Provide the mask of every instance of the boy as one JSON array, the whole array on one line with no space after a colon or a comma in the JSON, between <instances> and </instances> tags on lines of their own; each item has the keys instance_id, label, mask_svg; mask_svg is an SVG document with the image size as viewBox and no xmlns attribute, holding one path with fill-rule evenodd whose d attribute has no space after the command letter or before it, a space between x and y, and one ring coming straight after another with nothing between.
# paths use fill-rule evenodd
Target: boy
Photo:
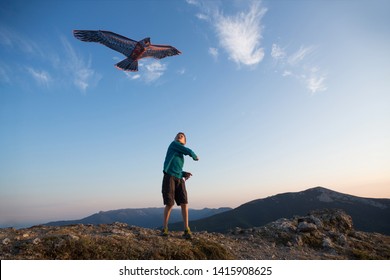
<instances>
[{"instance_id":1,"label":"boy","mask_svg":"<svg viewBox=\"0 0 390 280\"><path fill-rule=\"evenodd\" d=\"M191 233L188 220L188 201L185 183L192 175L191 173L183 171L184 159L184 155L191 156L195 162L199 160L198 156L189 148L185 147L186 141L186 137L183 132L179 132L168 148L165 159L163 172L164 174L162 186L162 194L165 207L164 212L164 217L162 235L164 236L168 236L168 221L175 201L181 208L184 226L184 232L183 237L187 238L191 238Z\"/></svg>"}]
</instances>

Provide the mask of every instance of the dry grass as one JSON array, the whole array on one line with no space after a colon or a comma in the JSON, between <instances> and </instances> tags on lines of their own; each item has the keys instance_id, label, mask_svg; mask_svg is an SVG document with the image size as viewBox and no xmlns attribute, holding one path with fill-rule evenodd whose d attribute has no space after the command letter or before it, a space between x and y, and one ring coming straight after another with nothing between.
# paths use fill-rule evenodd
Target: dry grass
<instances>
[{"instance_id":1,"label":"dry grass","mask_svg":"<svg viewBox=\"0 0 390 280\"><path fill-rule=\"evenodd\" d=\"M2 239L8 238L9 242L5 241L0 245L1 259L34 259L87 260L119 260L124 259L129 260L133 259L152 260L173 260L178 259L183 260L234 259L234 256L225 248L216 242L199 237L189 240L181 238L181 233L172 233L172 236L168 238L159 236L159 232L151 230L137 228L127 229L125 225L119 231L117 226L112 226L111 231L107 231L108 225L99 226L91 227L90 231L84 232L86 230L81 226L57 227L53 228L47 227L43 228L30 229L30 233L21 233L21 235L15 236L13 240L8 237ZM28 235L28 239L22 237ZM27 232L27 229L21 231Z\"/></svg>"},{"instance_id":2,"label":"dry grass","mask_svg":"<svg viewBox=\"0 0 390 280\"><path fill-rule=\"evenodd\" d=\"M18 230L10 228L6 229L0 229L0 259L73 260L216 260L239 259L289 259L293 260L316 259L390 259L390 236L373 233L358 232L353 230L349 215L337 212L321 212L318 216L325 226L303 232L297 229L298 219L278 221L262 227L243 230L239 229L229 234L210 233L204 232L195 233L193 239L189 240L182 238L182 232L171 232L170 237L162 237L157 230L141 228L119 223L108 225L76 225L59 227L41 226ZM337 223L346 225L337 231ZM304 218L309 221L313 216Z\"/></svg>"}]
</instances>

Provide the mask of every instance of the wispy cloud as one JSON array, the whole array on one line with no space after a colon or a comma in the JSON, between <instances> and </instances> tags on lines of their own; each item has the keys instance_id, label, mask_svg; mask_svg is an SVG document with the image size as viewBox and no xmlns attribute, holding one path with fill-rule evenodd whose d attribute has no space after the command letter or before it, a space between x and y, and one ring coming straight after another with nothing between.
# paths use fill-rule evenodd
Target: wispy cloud
<instances>
[{"instance_id":1,"label":"wispy cloud","mask_svg":"<svg viewBox=\"0 0 390 280\"><path fill-rule=\"evenodd\" d=\"M81 91L84 92L92 85L96 85L101 76L92 69L90 60L86 60L76 52L65 36L60 37L62 48L54 47L50 44L38 44L36 40L31 39L19 33L1 26L0 29L0 44L14 55L19 57L17 60L4 60L1 65L0 76L2 82L10 83L14 80L23 83L26 71L36 82L38 86L47 87L57 85L72 84ZM22 61L29 61L25 63Z\"/></svg>"},{"instance_id":2,"label":"wispy cloud","mask_svg":"<svg viewBox=\"0 0 390 280\"><path fill-rule=\"evenodd\" d=\"M309 77L306 79L305 79L307 87L313 94L317 92L319 92L327 90L327 88L325 84L326 76L323 74L319 73L319 70L316 68L312 68L310 71Z\"/></svg>"},{"instance_id":3,"label":"wispy cloud","mask_svg":"<svg viewBox=\"0 0 390 280\"><path fill-rule=\"evenodd\" d=\"M45 87L49 87L50 83L51 83L52 79L50 75L47 71L42 70L38 70L31 67L28 67L26 68L28 72L34 79L38 84Z\"/></svg>"},{"instance_id":4,"label":"wispy cloud","mask_svg":"<svg viewBox=\"0 0 390 280\"><path fill-rule=\"evenodd\" d=\"M184 68L180 69L176 72L180 75L184 75L186 73L186 69Z\"/></svg>"},{"instance_id":5,"label":"wispy cloud","mask_svg":"<svg viewBox=\"0 0 390 280\"><path fill-rule=\"evenodd\" d=\"M299 63L304 60L307 55L311 53L314 49L314 47L312 46L307 47L301 46L300 49L291 55L290 55L288 59L288 63L292 65L295 65Z\"/></svg>"},{"instance_id":6,"label":"wispy cloud","mask_svg":"<svg viewBox=\"0 0 390 280\"><path fill-rule=\"evenodd\" d=\"M196 14L196 17L201 20L205 20L210 23L215 32L221 47L232 61L239 65L251 66L256 65L262 61L265 54L264 49L261 45L262 35L263 28L260 21L266 12L266 8L262 7L259 2L253 2L251 6L248 7L246 11L242 11L232 15L225 15L223 11L216 7L214 2L204 2L192 0L187 0L187 3L196 6L202 11ZM209 53L215 57L215 48L209 48Z\"/></svg>"},{"instance_id":7,"label":"wispy cloud","mask_svg":"<svg viewBox=\"0 0 390 280\"><path fill-rule=\"evenodd\" d=\"M160 62L160 61L152 59L148 60L150 59L139 62L139 72L124 72L125 75L131 80L140 80L146 83L151 83L157 80L162 76L163 76L165 72L167 69L167 65Z\"/></svg>"},{"instance_id":8,"label":"wispy cloud","mask_svg":"<svg viewBox=\"0 0 390 280\"><path fill-rule=\"evenodd\" d=\"M272 44L271 56L276 63L276 67L281 71L283 77L290 77L295 79L304 84L307 90L313 94L327 90L326 81L326 75L321 71L320 67L316 66L311 66L310 54L314 53L316 47L312 46L302 46L291 54L288 54L284 48L277 44Z\"/></svg>"},{"instance_id":9,"label":"wispy cloud","mask_svg":"<svg viewBox=\"0 0 390 280\"><path fill-rule=\"evenodd\" d=\"M198 13L197 12L196 17L201 20L208 21L210 19L209 16L203 13Z\"/></svg>"},{"instance_id":10,"label":"wispy cloud","mask_svg":"<svg viewBox=\"0 0 390 280\"><path fill-rule=\"evenodd\" d=\"M232 16L225 16L221 14L216 19L215 26L221 46L227 51L230 59L239 64L250 65L258 64L264 57L264 49L260 47L262 37L261 33L262 29L260 20L266 12L266 8L261 8L259 4L255 3L250 7L248 12L242 12Z\"/></svg>"},{"instance_id":11,"label":"wispy cloud","mask_svg":"<svg viewBox=\"0 0 390 280\"><path fill-rule=\"evenodd\" d=\"M66 54L65 62L63 65L63 70L69 73L74 85L84 93L92 83L94 85L101 79L101 75L95 72L91 67L91 61L86 61L81 55L77 54L73 47L65 37L62 37L62 43L65 50L65 56Z\"/></svg>"},{"instance_id":12,"label":"wispy cloud","mask_svg":"<svg viewBox=\"0 0 390 280\"><path fill-rule=\"evenodd\" d=\"M155 61L153 62L145 65L146 72L145 74L145 78L146 82L151 82L161 77L167 69L167 66L159 61Z\"/></svg>"},{"instance_id":13,"label":"wispy cloud","mask_svg":"<svg viewBox=\"0 0 390 280\"><path fill-rule=\"evenodd\" d=\"M272 46L271 55L273 59L278 60L282 60L286 57L286 53L284 49L278 45L277 44L273 44Z\"/></svg>"},{"instance_id":14,"label":"wispy cloud","mask_svg":"<svg viewBox=\"0 0 390 280\"><path fill-rule=\"evenodd\" d=\"M258 65L266 56L264 48L262 45L263 35L263 30L262 19L268 10L262 6L261 1L236 2L236 7L246 5L246 3L251 3L246 10L241 10L228 16L221 9L217 1L191 0L185 0L190 5L196 7L199 12L195 14L198 19L207 22L215 32L220 48L208 47L208 53L214 58L220 57L222 53L226 53L229 59L233 61L238 65L253 66ZM300 46L296 51L287 51L287 49L279 44L274 43L269 54L275 63L274 66L282 77L294 78L303 84L312 94L327 90L326 81L327 77L318 66L313 66L313 62L312 55L317 51L317 47L313 46Z\"/></svg>"},{"instance_id":15,"label":"wispy cloud","mask_svg":"<svg viewBox=\"0 0 390 280\"><path fill-rule=\"evenodd\" d=\"M128 78L128 79L132 80L136 80L141 78L141 75L137 73L137 74L132 73L134 72L130 72L124 71L124 73Z\"/></svg>"},{"instance_id":16,"label":"wispy cloud","mask_svg":"<svg viewBox=\"0 0 390 280\"><path fill-rule=\"evenodd\" d=\"M10 73L9 75L10 71L8 68L8 66L1 63L0 66L0 83L10 84L11 82Z\"/></svg>"},{"instance_id":17,"label":"wispy cloud","mask_svg":"<svg viewBox=\"0 0 390 280\"><path fill-rule=\"evenodd\" d=\"M210 47L208 52L209 52L210 55L215 59L217 59L219 54L219 52L217 48Z\"/></svg>"},{"instance_id":18,"label":"wispy cloud","mask_svg":"<svg viewBox=\"0 0 390 280\"><path fill-rule=\"evenodd\" d=\"M29 38L25 36L19 34L3 26L0 26L0 44L8 48L12 48L14 50L22 52L23 54L34 55L44 56L45 51L44 53L38 44Z\"/></svg>"},{"instance_id":19,"label":"wispy cloud","mask_svg":"<svg viewBox=\"0 0 390 280\"><path fill-rule=\"evenodd\" d=\"M191 5L199 5L199 1L195 0L186 0L187 3Z\"/></svg>"}]
</instances>

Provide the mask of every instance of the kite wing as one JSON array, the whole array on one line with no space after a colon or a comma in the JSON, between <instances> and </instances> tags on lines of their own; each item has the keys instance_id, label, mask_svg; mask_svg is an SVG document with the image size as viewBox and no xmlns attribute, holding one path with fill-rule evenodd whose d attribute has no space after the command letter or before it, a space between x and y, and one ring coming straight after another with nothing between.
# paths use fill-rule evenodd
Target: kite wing
<instances>
[{"instance_id":1,"label":"kite wing","mask_svg":"<svg viewBox=\"0 0 390 280\"><path fill-rule=\"evenodd\" d=\"M87 42L97 42L102 44L108 47L125 55L129 57L133 50L137 43L138 42L118 34L109 31L105 31L97 30L99 31L85 30L74 30L73 33L76 38L82 41Z\"/></svg>"},{"instance_id":2,"label":"kite wing","mask_svg":"<svg viewBox=\"0 0 390 280\"><path fill-rule=\"evenodd\" d=\"M147 47L145 52L141 55L141 58L150 57L156 58L157 59L161 59L168 56L178 55L182 53L174 47L167 45L151 45Z\"/></svg>"}]
</instances>

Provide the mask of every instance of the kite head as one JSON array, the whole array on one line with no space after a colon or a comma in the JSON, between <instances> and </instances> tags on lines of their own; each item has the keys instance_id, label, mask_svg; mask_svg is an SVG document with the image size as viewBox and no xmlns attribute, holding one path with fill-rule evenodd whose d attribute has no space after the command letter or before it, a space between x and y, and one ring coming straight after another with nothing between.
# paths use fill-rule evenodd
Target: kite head
<instances>
[{"instance_id":1,"label":"kite head","mask_svg":"<svg viewBox=\"0 0 390 280\"><path fill-rule=\"evenodd\" d=\"M144 46L145 47L146 47L150 46L151 42L150 41L150 37L146 37L148 38L144 38L144 39L140 41Z\"/></svg>"}]
</instances>

